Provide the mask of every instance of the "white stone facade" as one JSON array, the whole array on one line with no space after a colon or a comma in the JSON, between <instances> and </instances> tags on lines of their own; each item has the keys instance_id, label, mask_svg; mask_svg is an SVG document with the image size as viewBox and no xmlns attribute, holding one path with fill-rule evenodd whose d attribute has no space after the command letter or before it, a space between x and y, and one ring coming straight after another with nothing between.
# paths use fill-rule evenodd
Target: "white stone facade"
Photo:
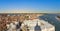
<instances>
[{"instance_id":1,"label":"white stone facade","mask_svg":"<svg viewBox=\"0 0 60 31\"><path fill-rule=\"evenodd\" d=\"M41 30L39 31L55 31L55 27L47 22L46 22L43 20L35 19L34 21L26 20L23 22L21 28L25 25L27 25L29 30L30 31L35 31L35 27L38 22L38 26L42 27L41 28ZM38 31L38 30L37 29L37 31Z\"/></svg>"}]
</instances>

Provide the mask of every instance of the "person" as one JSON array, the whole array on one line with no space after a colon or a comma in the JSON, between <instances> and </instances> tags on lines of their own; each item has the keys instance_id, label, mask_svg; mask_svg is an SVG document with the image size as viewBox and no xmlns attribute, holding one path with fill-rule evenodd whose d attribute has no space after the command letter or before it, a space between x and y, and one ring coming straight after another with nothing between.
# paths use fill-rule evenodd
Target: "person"
<instances>
[{"instance_id":1,"label":"person","mask_svg":"<svg viewBox=\"0 0 60 31\"><path fill-rule=\"evenodd\" d=\"M35 27L37 23L38 20L38 24L40 27L40 20L35 16L29 16L29 20L26 20L22 23L21 28L22 30L24 26L27 25L29 27L27 29L30 31L35 31Z\"/></svg>"}]
</instances>

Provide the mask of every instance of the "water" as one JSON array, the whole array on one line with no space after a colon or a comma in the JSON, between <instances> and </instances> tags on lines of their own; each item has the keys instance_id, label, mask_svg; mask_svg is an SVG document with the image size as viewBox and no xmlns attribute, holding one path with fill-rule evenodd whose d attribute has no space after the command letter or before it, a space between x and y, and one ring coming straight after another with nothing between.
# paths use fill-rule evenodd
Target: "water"
<instances>
[{"instance_id":1,"label":"water","mask_svg":"<svg viewBox=\"0 0 60 31\"><path fill-rule=\"evenodd\" d=\"M49 22L51 24L55 26L55 31L60 31L60 21L58 21L55 17L59 15L60 15L60 14L43 14L45 15L38 17L44 20Z\"/></svg>"}]
</instances>

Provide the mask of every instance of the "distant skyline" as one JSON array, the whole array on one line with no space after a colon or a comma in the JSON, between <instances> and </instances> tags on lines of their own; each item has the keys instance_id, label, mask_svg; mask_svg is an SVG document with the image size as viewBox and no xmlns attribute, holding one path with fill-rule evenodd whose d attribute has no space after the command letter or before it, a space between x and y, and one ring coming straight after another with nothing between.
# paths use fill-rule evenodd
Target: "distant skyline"
<instances>
[{"instance_id":1,"label":"distant skyline","mask_svg":"<svg viewBox=\"0 0 60 31\"><path fill-rule=\"evenodd\" d=\"M0 13L60 13L60 0L0 0Z\"/></svg>"}]
</instances>

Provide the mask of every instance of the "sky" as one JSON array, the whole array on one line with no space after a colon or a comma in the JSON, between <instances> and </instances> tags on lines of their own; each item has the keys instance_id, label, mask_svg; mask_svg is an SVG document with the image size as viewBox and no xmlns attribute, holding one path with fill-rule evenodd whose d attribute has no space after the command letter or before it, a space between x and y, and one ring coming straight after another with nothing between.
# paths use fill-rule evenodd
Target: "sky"
<instances>
[{"instance_id":1,"label":"sky","mask_svg":"<svg viewBox=\"0 0 60 31\"><path fill-rule=\"evenodd\" d=\"M60 0L0 0L0 13L60 13Z\"/></svg>"}]
</instances>

